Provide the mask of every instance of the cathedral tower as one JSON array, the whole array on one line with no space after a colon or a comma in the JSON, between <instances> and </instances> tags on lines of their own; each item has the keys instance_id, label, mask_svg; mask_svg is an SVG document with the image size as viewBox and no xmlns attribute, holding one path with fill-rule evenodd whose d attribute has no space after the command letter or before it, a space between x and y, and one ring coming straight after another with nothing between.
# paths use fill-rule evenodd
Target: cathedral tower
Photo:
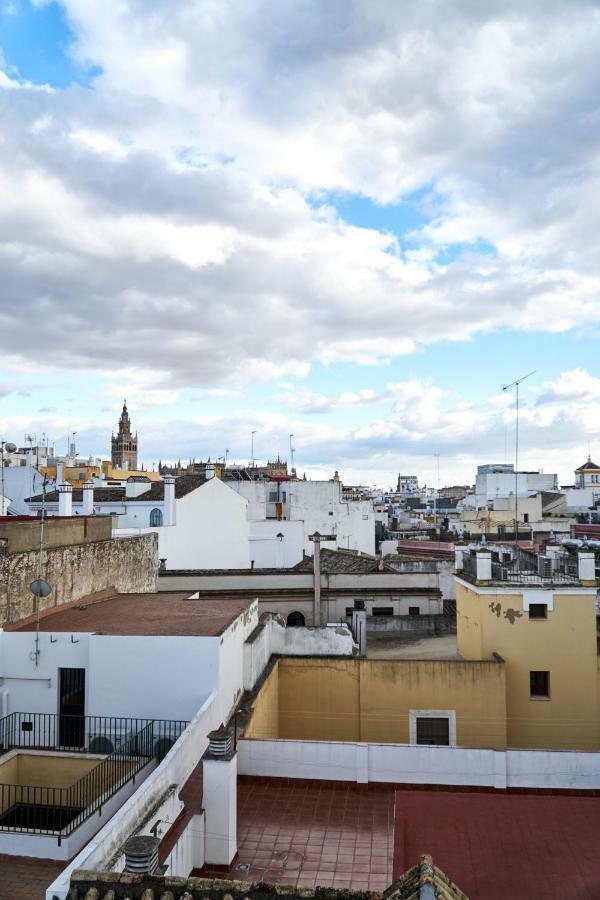
<instances>
[{"instance_id":1,"label":"cathedral tower","mask_svg":"<svg viewBox=\"0 0 600 900\"><path fill-rule=\"evenodd\" d=\"M131 424L126 404L125 400L119 422L119 428L117 436L112 435L111 440L111 460L113 469L133 471L137 469L137 457L138 443L137 432L134 438L131 432Z\"/></svg>"}]
</instances>

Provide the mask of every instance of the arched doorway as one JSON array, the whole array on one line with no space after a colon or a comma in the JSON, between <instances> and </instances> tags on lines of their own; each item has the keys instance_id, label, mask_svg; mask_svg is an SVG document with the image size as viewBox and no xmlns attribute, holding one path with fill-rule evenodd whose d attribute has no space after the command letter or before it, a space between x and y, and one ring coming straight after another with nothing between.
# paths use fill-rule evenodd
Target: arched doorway
<instances>
[{"instance_id":1,"label":"arched doorway","mask_svg":"<svg viewBox=\"0 0 600 900\"><path fill-rule=\"evenodd\" d=\"M305 627L305 615L298 611L293 611L288 615L287 620L287 627Z\"/></svg>"}]
</instances>

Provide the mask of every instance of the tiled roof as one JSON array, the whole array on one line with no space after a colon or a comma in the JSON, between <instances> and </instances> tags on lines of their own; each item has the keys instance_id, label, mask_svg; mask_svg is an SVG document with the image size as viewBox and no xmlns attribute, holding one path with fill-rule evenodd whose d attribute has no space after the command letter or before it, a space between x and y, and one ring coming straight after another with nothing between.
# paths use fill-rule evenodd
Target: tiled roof
<instances>
[{"instance_id":1,"label":"tiled roof","mask_svg":"<svg viewBox=\"0 0 600 900\"><path fill-rule=\"evenodd\" d=\"M600 467L598 466L588 457L588 461L574 471L579 472L583 472L589 470L600 471Z\"/></svg>"},{"instance_id":2,"label":"tiled roof","mask_svg":"<svg viewBox=\"0 0 600 900\"><path fill-rule=\"evenodd\" d=\"M439 869L434 865L431 856L425 854L420 857L419 863L410 869L386 890L383 896L385 900L421 900L428 898L439 900L468 900L467 896Z\"/></svg>"},{"instance_id":3,"label":"tiled roof","mask_svg":"<svg viewBox=\"0 0 600 900\"><path fill-rule=\"evenodd\" d=\"M342 550L334 550L323 548L320 553L320 560L321 572L325 574L359 574L374 573L381 571L379 559L373 557L360 555ZM313 557L306 557L291 569L295 572L312 572L314 566ZM385 565L382 571L389 572L394 571Z\"/></svg>"},{"instance_id":4,"label":"tiled roof","mask_svg":"<svg viewBox=\"0 0 600 900\"><path fill-rule=\"evenodd\" d=\"M115 503L124 501L129 502L152 502L164 500L164 482L160 481L150 482L148 490L136 496L126 497L126 487L94 488L94 503ZM175 497L179 499L201 486L206 482L205 476L196 475L183 475L175 478ZM75 488L72 492L72 503L82 503L83 489ZM59 491L53 491L46 494L46 503L58 502ZM27 502L41 503L43 499L43 494L27 498ZM129 480L147 480L144 478L130 478Z\"/></svg>"}]
</instances>

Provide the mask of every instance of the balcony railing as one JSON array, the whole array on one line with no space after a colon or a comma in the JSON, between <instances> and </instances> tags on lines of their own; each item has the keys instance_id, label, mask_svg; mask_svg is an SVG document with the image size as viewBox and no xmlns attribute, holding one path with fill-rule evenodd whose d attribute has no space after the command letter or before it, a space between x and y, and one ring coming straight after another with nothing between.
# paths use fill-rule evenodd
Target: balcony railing
<instances>
[{"instance_id":1,"label":"balcony railing","mask_svg":"<svg viewBox=\"0 0 600 900\"><path fill-rule=\"evenodd\" d=\"M68 716L33 713L13 713L0 720L0 742L3 749L27 749L106 754L104 758L88 772L67 787L57 787L0 783L0 830L55 835L59 843L102 807L108 800L130 781L135 781L136 776L153 760L160 761L187 726L187 721L134 719L122 717Z\"/></svg>"}]
</instances>

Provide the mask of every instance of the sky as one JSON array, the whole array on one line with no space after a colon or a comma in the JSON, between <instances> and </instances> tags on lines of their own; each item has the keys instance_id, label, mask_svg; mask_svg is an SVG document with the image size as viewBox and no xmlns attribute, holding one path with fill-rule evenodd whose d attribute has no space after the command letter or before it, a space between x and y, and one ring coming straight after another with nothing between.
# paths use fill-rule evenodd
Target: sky
<instances>
[{"instance_id":1,"label":"sky","mask_svg":"<svg viewBox=\"0 0 600 900\"><path fill-rule=\"evenodd\" d=\"M478 463L514 461L515 392L502 387L533 371L520 388L520 461L524 467L556 472L565 485L588 454L600 459L600 261L597 201L600 185L599 3L591 0L487 0L421 0L409 5L390 0L126 0L0 0L0 438L22 444L25 434L45 435L63 452L72 430L81 455L108 455L110 435L126 396L143 463L223 457L248 462L253 430L255 458L288 457L291 439L298 469L314 479L339 472L345 482L392 487L400 471L440 484L472 483Z\"/></svg>"}]
</instances>

